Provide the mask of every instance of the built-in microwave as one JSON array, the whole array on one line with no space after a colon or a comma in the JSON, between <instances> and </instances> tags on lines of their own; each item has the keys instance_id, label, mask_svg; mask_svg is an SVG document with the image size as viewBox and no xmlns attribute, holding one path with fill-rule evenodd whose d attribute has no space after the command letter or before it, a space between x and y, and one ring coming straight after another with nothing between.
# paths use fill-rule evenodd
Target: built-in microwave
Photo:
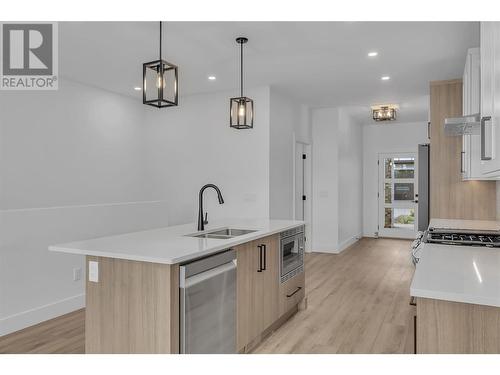
<instances>
[{"instance_id":1,"label":"built-in microwave","mask_svg":"<svg viewBox=\"0 0 500 375\"><path fill-rule=\"evenodd\" d=\"M281 282L285 282L287 280L304 271L304 226L300 226L283 232L280 235L280 274Z\"/></svg>"}]
</instances>

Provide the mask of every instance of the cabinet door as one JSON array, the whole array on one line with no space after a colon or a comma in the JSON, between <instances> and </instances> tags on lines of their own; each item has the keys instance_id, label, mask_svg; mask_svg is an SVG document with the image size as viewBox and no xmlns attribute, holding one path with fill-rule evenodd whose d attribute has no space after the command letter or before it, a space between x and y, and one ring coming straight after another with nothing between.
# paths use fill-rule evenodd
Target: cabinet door
<instances>
[{"instance_id":1,"label":"cabinet door","mask_svg":"<svg viewBox=\"0 0 500 375\"><path fill-rule=\"evenodd\" d=\"M479 48L469 48L467 55L463 79L463 116L472 115L480 113L480 53ZM463 135L461 169L463 180L488 180L489 178L483 175L481 168L481 136L477 133L472 135Z\"/></svg>"},{"instance_id":2,"label":"cabinet door","mask_svg":"<svg viewBox=\"0 0 500 375\"><path fill-rule=\"evenodd\" d=\"M236 246L237 256L237 351L241 350L250 342L260 334L263 329L263 301L262 297L263 281L262 272L259 272L260 266L260 253L256 241Z\"/></svg>"},{"instance_id":3,"label":"cabinet door","mask_svg":"<svg viewBox=\"0 0 500 375\"><path fill-rule=\"evenodd\" d=\"M280 282L279 277L279 236L275 235L266 238L260 243L265 246L264 250L265 258L265 269L263 272L263 277L264 277L262 294L263 298L263 329L267 328L279 318L279 286Z\"/></svg>"},{"instance_id":4,"label":"cabinet door","mask_svg":"<svg viewBox=\"0 0 500 375\"><path fill-rule=\"evenodd\" d=\"M462 114L465 116L470 114L470 110L471 74L470 75L471 61L469 52L466 57L466 62L463 76L462 97ZM462 147L460 156L461 160L460 164L461 168L460 172L462 175L462 179L468 179L470 176L470 160L471 156L470 151L470 135L462 135Z\"/></svg>"},{"instance_id":5,"label":"cabinet door","mask_svg":"<svg viewBox=\"0 0 500 375\"><path fill-rule=\"evenodd\" d=\"M500 129L498 129L500 117L500 104L496 102L500 97L500 83L494 82L499 80L494 77L500 78L500 48L495 45L500 39L500 23L496 22L481 22L480 32L481 80L481 172L487 175L496 172L500 169Z\"/></svg>"}]
</instances>

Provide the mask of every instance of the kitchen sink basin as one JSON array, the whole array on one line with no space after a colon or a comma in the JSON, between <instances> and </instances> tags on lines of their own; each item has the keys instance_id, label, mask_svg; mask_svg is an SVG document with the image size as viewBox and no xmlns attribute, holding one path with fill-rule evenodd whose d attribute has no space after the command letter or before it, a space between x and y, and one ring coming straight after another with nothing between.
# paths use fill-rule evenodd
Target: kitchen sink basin
<instances>
[{"instance_id":1,"label":"kitchen sink basin","mask_svg":"<svg viewBox=\"0 0 500 375\"><path fill-rule=\"evenodd\" d=\"M208 234L217 235L221 235L234 237L256 232L256 230L240 229L228 228L224 228L226 229L217 230L209 232L208 233Z\"/></svg>"},{"instance_id":2,"label":"kitchen sink basin","mask_svg":"<svg viewBox=\"0 0 500 375\"><path fill-rule=\"evenodd\" d=\"M219 229L206 232L188 235L191 237L202 238L223 239L227 239L247 234L252 233L257 231L255 230L242 229L228 228Z\"/></svg>"}]
</instances>

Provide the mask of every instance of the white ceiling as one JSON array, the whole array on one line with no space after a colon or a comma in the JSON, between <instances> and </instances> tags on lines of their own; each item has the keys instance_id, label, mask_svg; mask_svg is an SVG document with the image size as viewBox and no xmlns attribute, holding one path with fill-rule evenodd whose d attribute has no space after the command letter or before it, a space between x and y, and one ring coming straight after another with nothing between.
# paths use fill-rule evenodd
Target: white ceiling
<instances>
[{"instance_id":1,"label":"white ceiling","mask_svg":"<svg viewBox=\"0 0 500 375\"><path fill-rule=\"evenodd\" d=\"M238 94L239 50L234 40L239 35L248 36L249 42L245 47L245 82L248 87L271 85L302 103L315 107L326 106L351 106L364 116L371 104L396 103L400 105L400 118L406 121L427 120L428 81L462 77L466 48L479 45L479 24L475 22L169 22L164 24L164 59L179 66L180 95L234 89ZM59 28L60 74L74 80L140 99L142 94L133 90L134 86L140 86L142 78L142 63L158 58L159 26L154 22L61 22ZM374 50L380 54L374 58L368 58L367 53ZM391 81L380 81L382 75L390 75ZM214 81L208 81L207 76L213 74L218 78Z\"/></svg>"}]
</instances>

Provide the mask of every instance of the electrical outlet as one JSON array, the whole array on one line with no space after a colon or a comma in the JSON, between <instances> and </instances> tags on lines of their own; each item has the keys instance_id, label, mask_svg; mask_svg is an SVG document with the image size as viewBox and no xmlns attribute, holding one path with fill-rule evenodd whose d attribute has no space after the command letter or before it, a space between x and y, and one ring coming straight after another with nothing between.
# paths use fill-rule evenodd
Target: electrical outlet
<instances>
[{"instance_id":1,"label":"electrical outlet","mask_svg":"<svg viewBox=\"0 0 500 375\"><path fill-rule=\"evenodd\" d=\"M88 268L88 280L91 282L98 282L99 280L98 262L94 261L89 261Z\"/></svg>"},{"instance_id":2,"label":"electrical outlet","mask_svg":"<svg viewBox=\"0 0 500 375\"><path fill-rule=\"evenodd\" d=\"M82 276L82 269L80 268L74 268L73 271L73 281L76 281L81 280Z\"/></svg>"}]
</instances>

